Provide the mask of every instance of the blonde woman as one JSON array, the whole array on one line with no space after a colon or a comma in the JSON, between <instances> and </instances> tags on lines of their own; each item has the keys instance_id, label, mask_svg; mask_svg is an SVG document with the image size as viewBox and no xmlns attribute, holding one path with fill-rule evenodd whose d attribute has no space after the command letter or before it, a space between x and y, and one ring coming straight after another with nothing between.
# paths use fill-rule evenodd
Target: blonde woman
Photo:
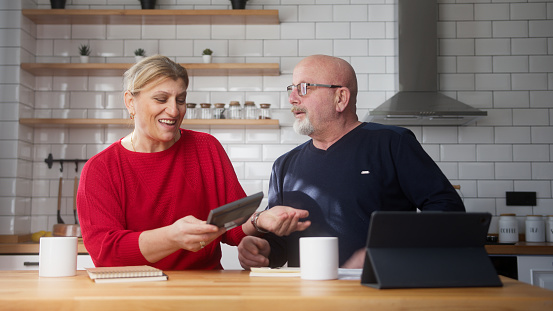
<instances>
[{"instance_id":1,"label":"blonde woman","mask_svg":"<svg viewBox=\"0 0 553 311\"><path fill-rule=\"evenodd\" d=\"M77 196L77 205L84 243L96 266L150 265L166 270L199 269L223 269L220 263L221 253L220 242L236 246L245 235L259 235L258 227L281 235L304 229L309 226L309 222L300 222L300 218L307 217L307 212L285 207L270 213L265 212L257 217L258 229L249 221L241 226L228 231L205 223L210 210L245 196L228 157L220 143L210 134L181 129L180 126L186 112L186 98L189 81L186 69L164 56L156 55L146 58L129 69L124 75L124 103L134 123L134 130L90 159L83 168Z\"/></svg>"}]
</instances>

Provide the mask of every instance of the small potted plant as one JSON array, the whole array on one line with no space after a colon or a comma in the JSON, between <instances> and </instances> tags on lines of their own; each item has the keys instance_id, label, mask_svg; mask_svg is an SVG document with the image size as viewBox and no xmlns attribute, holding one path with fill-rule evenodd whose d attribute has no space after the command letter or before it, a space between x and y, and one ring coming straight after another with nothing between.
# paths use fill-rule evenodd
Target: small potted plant
<instances>
[{"instance_id":1,"label":"small potted plant","mask_svg":"<svg viewBox=\"0 0 553 311\"><path fill-rule=\"evenodd\" d=\"M229 0L231 1L232 9L245 9L246 4L247 0Z\"/></svg>"},{"instance_id":2,"label":"small potted plant","mask_svg":"<svg viewBox=\"0 0 553 311\"><path fill-rule=\"evenodd\" d=\"M145 50L141 48L139 48L134 51L135 59L135 61L138 62L143 59L146 55Z\"/></svg>"},{"instance_id":3,"label":"small potted plant","mask_svg":"<svg viewBox=\"0 0 553 311\"><path fill-rule=\"evenodd\" d=\"M66 0L50 0L52 10L53 9L63 9L65 8Z\"/></svg>"},{"instance_id":4,"label":"small potted plant","mask_svg":"<svg viewBox=\"0 0 553 311\"><path fill-rule=\"evenodd\" d=\"M91 52L90 46L88 44L84 44L79 46L79 52L81 63L88 63L89 57L89 56Z\"/></svg>"},{"instance_id":5,"label":"small potted plant","mask_svg":"<svg viewBox=\"0 0 553 311\"><path fill-rule=\"evenodd\" d=\"M144 9L155 9L155 6L157 1L155 0L139 0L139 1L141 4L141 8Z\"/></svg>"},{"instance_id":6,"label":"small potted plant","mask_svg":"<svg viewBox=\"0 0 553 311\"><path fill-rule=\"evenodd\" d=\"M203 50L202 54L203 62L206 63L211 63L213 51L211 49L207 48Z\"/></svg>"}]
</instances>

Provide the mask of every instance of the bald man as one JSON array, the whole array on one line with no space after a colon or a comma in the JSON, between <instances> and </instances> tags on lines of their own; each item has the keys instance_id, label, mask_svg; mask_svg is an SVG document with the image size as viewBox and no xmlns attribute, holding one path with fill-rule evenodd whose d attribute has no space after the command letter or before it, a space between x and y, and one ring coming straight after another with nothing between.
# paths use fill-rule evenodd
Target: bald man
<instances>
[{"instance_id":1,"label":"bald man","mask_svg":"<svg viewBox=\"0 0 553 311\"><path fill-rule=\"evenodd\" d=\"M356 112L356 100L358 89L355 71L349 63L342 59L324 55L314 55L301 60L293 70L293 84L287 87L291 110L295 117L294 129L298 134L310 136L310 140L278 158L274 163L270 180L268 208L279 206L288 206L309 211L309 216L304 223L312 223L306 230L281 237L272 234L244 238L238 248L240 262L243 268L270 266L281 266L287 262L289 266L299 266L299 238L303 236L333 236L339 238L339 256L340 266L346 268L363 268L366 241L371 214L375 211L465 211L462 200L433 160L427 155L410 130L401 127L359 122ZM261 232L266 228L258 228Z\"/></svg>"}]
</instances>

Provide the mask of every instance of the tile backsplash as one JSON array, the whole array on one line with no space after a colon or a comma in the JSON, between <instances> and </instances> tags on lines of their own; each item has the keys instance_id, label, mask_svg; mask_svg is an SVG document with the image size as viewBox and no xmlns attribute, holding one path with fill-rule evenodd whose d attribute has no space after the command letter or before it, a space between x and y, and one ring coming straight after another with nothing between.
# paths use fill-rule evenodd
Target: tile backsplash
<instances>
[{"instance_id":1,"label":"tile backsplash","mask_svg":"<svg viewBox=\"0 0 553 311\"><path fill-rule=\"evenodd\" d=\"M121 96L122 79L118 77L35 77L19 69L20 62L79 62L77 49L80 44L89 43L92 48L91 62L105 63L134 62L133 50L143 47L148 55L161 53L180 63L201 62L201 51L208 47L214 50L213 62L272 62L280 64L281 75L274 77L191 77L188 102L223 102L252 100L258 103L271 103L273 117L280 120L280 129L208 129L195 129L213 134L225 147L246 192L267 191L272 163L277 157L307 140L293 131L285 87L291 83L293 66L304 57L313 54L331 54L348 60L357 71L359 83L358 116L363 119L368 111L392 96L397 91L395 0L339 0L335 1L301 0L249 0L247 9L279 9L280 25L35 25L21 15L21 8L49 9L49 0L24 0L0 2L0 234L19 234L50 229L56 220L57 193L59 177L63 177L63 219L72 222L73 178L79 175L82 164L75 170L75 163L65 163L62 174L57 163L50 170L43 161L51 152L55 158L89 158L129 132L131 128L31 128L17 124L19 118L128 118ZM438 51L439 89L444 93L488 112L488 116L471 125L456 127L410 126L426 150L453 183L461 186L460 192L468 211L485 211L496 215L514 211L521 221L526 214L553 215L553 2L546 0L438 0ZM68 0L66 9L140 9L137 0ZM225 0L158 0L158 9L230 9L230 3ZM505 206L505 191L537 191L537 206ZM489 231L497 232L497 217Z\"/></svg>"}]
</instances>

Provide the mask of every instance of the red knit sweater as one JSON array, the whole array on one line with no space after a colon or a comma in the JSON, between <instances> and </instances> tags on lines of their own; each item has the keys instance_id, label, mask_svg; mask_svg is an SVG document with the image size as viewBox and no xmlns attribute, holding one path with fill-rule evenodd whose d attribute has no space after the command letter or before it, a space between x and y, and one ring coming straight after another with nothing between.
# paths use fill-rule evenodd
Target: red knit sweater
<instances>
[{"instance_id":1,"label":"red knit sweater","mask_svg":"<svg viewBox=\"0 0 553 311\"><path fill-rule=\"evenodd\" d=\"M190 215L205 221L210 210L243 197L245 193L238 181L231 163L221 144L212 135L181 129L181 138L170 148L164 151L153 153L144 153L132 152L124 148L119 140L87 161L82 171L77 198L77 206L84 244L96 266L151 265L164 270L205 269L222 269L220 241L237 246L245 234L240 227L231 230L198 252L180 250L153 264L148 262L139 250L138 238L142 231L166 226L185 216Z\"/></svg>"}]
</instances>

